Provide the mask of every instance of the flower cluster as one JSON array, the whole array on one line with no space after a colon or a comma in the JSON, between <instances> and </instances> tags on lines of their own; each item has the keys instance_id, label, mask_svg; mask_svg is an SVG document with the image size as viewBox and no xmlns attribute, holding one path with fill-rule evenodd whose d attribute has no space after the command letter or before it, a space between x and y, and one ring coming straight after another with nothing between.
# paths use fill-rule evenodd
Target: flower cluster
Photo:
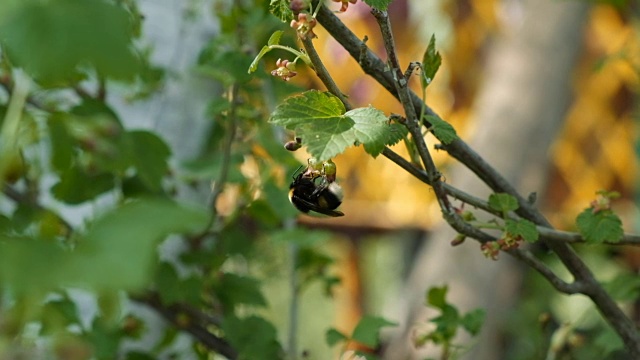
<instances>
[{"instance_id":1,"label":"flower cluster","mask_svg":"<svg viewBox=\"0 0 640 360\"><path fill-rule=\"evenodd\" d=\"M287 60L278 59L276 63L277 68L270 73L273 75L281 78L285 81L289 81L293 77L297 75L297 73L295 70L295 63L291 62Z\"/></svg>"},{"instance_id":2,"label":"flower cluster","mask_svg":"<svg viewBox=\"0 0 640 360\"><path fill-rule=\"evenodd\" d=\"M317 38L317 35L313 32L313 28L317 25L317 20L310 15L306 13L299 13L297 20L292 20L290 26L297 30L298 36L302 39Z\"/></svg>"},{"instance_id":3,"label":"flower cluster","mask_svg":"<svg viewBox=\"0 0 640 360\"><path fill-rule=\"evenodd\" d=\"M592 213L595 214L602 211L611 209L611 200L620 197L620 193L613 191L606 191L602 190L597 192L597 198L591 202Z\"/></svg>"},{"instance_id":4,"label":"flower cluster","mask_svg":"<svg viewBox=\"0 0 640 360\"><path fill-rule=\"evenodd\" d=\"M514 236L507 233L500 239L496 241L492 241L486 242L481 244L481 250L485 257L490 258L493 260L497 260L500 251L504 251L512 249L518 248L523 240L521 236Z\"/></svg>"},{"instance_id":5,"label":"flower cluster","mask_svg":"<svg viewBox=\"0 0 640 360\"><path fill-rule=\"evenodd\" d=\"M348 9L349 3L354 4L358 1L356 0L331 0L334 2L341 2L342 4L341 9L338 11L343 12L344 12Z\"/></svg>"}]
</instances>

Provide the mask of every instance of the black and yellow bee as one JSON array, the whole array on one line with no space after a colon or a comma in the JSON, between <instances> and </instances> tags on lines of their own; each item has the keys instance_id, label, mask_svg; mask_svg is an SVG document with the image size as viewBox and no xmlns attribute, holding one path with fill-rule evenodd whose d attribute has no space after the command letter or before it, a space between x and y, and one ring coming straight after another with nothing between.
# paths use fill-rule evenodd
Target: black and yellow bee
<instances>
[{"instance_id":1,"label":"black and yellow bee","mask_svg":"<svg viewBox=\"0 0 640 360\"><path fill-rule=\"evenodd\" d=\"M341 211L335 210L341 204L343 196L342 188L337 183L329 181L325 175L314 172L306 171L297 175L294 174L292 183L290 184L289 197L290 202L300 211L304 213L308 213L312 211L333 217L345 216Z\"/></svg>"}]
</instances>

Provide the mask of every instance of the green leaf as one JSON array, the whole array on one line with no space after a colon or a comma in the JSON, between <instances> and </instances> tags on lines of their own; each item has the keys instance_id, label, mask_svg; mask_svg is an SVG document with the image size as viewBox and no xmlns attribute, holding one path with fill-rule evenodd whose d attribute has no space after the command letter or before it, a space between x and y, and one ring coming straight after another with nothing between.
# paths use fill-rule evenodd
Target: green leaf
<instances>
[{"instance_id":1,"label":"green leaf","mask_svg":"<svg viewBox=\"0 0 640 360\"><path fill-rule=\"evenodd\" d=\"M405 133L400 129L405 128L398 124L390 125L388 119L383 112L372 107L360 108L349 111L345 115L354 120L354 126L351 131L356 141L363 144L366 152L375 158L381 153L386 145L390 143L395 143L401 139Z\"/></svg>"},{"instance_id":2,"label":"green leaf","mask_svg":"<svg viewBox=\"0 0 640 360\"><path fill-rule=\"evenodd\" d=\"M438 340L445 342L449 342L455 335L460 324L460 317L457 309L452 306L448 304L441 308L442 312L440 316L430 319L430 321L436 325L436 329L434 332L434 336L433 338L434 342L438 343Z\"/></svg>"},{"instance_id":3,"label":"green leaf","mask_svg":"<svg viewBox=\"0 0 640 360\"><path fill-rule=\"evenodd\" d=\"M408 133L408 129L404 125L396 123L391 123L385 133L386 137L385 145L389 146L397 144L401 140L405 139Z\"/></svg>"},{"instance_id":4,"label":"green leaf","mask_svg":"<svg viewBox=\"0 0 640 360\"><path fill-rule=\"evenodd\" d=\"M345 108L338 98L326 92L312 91L286 99L284 103L277 107L271 117L270 122L281 125L296 132L296 135L302 138L302 144L307 147L308 152L320 161L329 159L343 152L349 147L355 144L363 144L366 152L375 157L380 154L386 145L395 143L406 135L406 131L400 124L390 124L388 119L383 112L372 107L358 108L345 113Z\"/></svg>"},{"instance_id":5,"label":"green leaf","mask_svg":"<svg viewBox=\"0 0 640 360\"><path fill-rule=\"evenodd\" d=\"M170 233L189 233L202 230L207 222L208 214L205 210L186 208L172 202L156 200L142 200L128 203L97 220L91 225L84 236L78 235L77 245L73 251L64 249L54 242L35 239L0 237L0 283L8 286L18 293L39 293L65 286L89 288L97 291L118 290L136 290L148 285L157 255L154 245Z\"/></svg>"},{"instance_id":6,"label":"green leaf","mask_svg":"<svg viewBox=\"0 0 640 360\"><path fill-rule=\"evenodd\" d=\"M476 309L469 312L464 315L460 321L460 323L466 331L475 336L480 332L486 316L486 312L482 309Z\"/></svg>"},{"instance_id":7,"label":"green leaf","mask_svg":"<svg viewBox=\"0 0 640 360\"><path fill-rule=\"evenodd\" d=\"M47 125L49 132L51 147L51 163L53 167L58 173L62 173L66 170L71 167L73 160L73 156L74 152L73 148L75 141L70 135L64 122L63 114L53 114L48 120Z\"/></svg>"},{"instance_id":8,"label":"green leaf","mask_svg":"<svg viewBox=\"0 0 640 360\"><path fill-rule=\"evenodd\" d=\"M288 23L294 19L294 15L290 7L290 0L270 0L269 10L273 15L277 17L283 22Z\"/></svg>"},{"instance_id":9,"label":"green leaf","mask_svg":"<svg viewBox=\"0 0 640 360\"><path fill-rule=\"evenodd\" d=\"M282 34L283 36L284 31L280 30L276 31L269 37L268 44L270 46L279 44Z\"/></svg>"},{"instance_id":10,"label":"green leaf","mask_svg":"<svg viewBox=\"0 0 640 360\"><path fill-rule=\"evenodd\" d=\"M533 242L537 241L539 236L538 232L534 223L525 219L521 219L517 220L507 219L505 222L505 227L507 232L513 235L517 236L521 236L525 241L529 242Z\"/></svg>"},{"instance_id":11,"label":"green leaf","mask_svg":"<svg viewBox=\"0 0 640 360\"><path fill-rule=\"evenodd\" d=\"M283 126L288 129L294 130L301 125L307 125L311 122L322 120L327 121L337 121L343 119L343 115L346 111L344 106L338 98L328 92L322 92L315 90L310 90L298 95L293 96L288 98L275 109L270 118L269 122Z\"/></svg>"},{"instance_id":12,"label":"green leaf","mask_svg":"<svg viewBox=\"0 0 640 360\"><path fill-rule=\"evenodd\" d=\"M616 351L624 349L624 344L619 335L618 335L609 327L604 327L601 331L595 338L593 341L593 345L601 349L606 354L610 354ZM603 357L604 358L613 358L608 356Z\"/></svg>"},{"instance_id":13,"label":"green leaf","mask_svg":"<svg viewBox=\"0 0 640 360\"><path fill-rule=\"evenodd\" d=\"M444 286L440 287L432 287L428 290L427 295L427 304L439 309L443 309L447 305L446 300L446 295L448 291L448 286Z\"/></svg>"},{"instance_id":14,"label":"green leaf","mask_svg":"<svg viewBox=\"0 0 640 360\"><path fill-rule=\"evenodd\" d=\"M598 243L602 243L606 241L613 242L617 242L621 240L623 236L622 222L618 216L613 211L606 209L594 213L592 208L588 208L579 214L576 220L576 224L580 233L584 238L586 242L594 244Z\"/></svg>"},{"instance_id":15,"label":"green leaf","mask_svg":"<svg viewBox=\"0 0 640 360\"><path fill-rule=\"evenodd\" d=\"M348 340L348 337L344 334L333 328L331 328L326 331L325 335L325 339L326 343L330 346L333 346L341 342Z\"/></svg>"},{"instance_id":16,"label":"green leaf","mask_svg":"<svg viewBox=\"0 0 640 360\"><path fill-rule=\"evenodd\" d=\"M117 358L119 345L123 335L119 327L108 324L99 317L96 317L91 327L91 331L87 332L84 336L92 346L93 354L96 359L112 359Z\"/></svg>"},{"instance_id":17,"label":"green leaf","mask_svg":"<svg viewBox=\"0 0 640 360\"><path fill-rule=\"evenodd\" d=\"M60 180L52 188L52 192L56 199L69 204L80 204L84 202L93 200L98 196L107 192L113 189L115 185L114 177L110 174L102 174L90 175L86 173L78 167L74 166L67 169L61 176Z\"/></svg>"},{"instance_id":18,"label":"green leaf","mask_svg":"<svg viewBox=\"0 0 640 360\"><path fill-rule=\"evenodd\" d=\"M347 117L342 117L333 121L323 121L325 120L316 121L307 125L300 126L296 132L296 135L302 138L302 145L307 147L308 152L319 161L324 161L332 158L341 153L349 147L354 145L356 139L352 132L354 125L354 121Z\"/></svg>"},{"instance_id":19,"label":"green leaf","mask_svg":"<svg viewBox=\"0 0 640 360\"><path fill-rule=\"evenodd\" d=\"M319 251L309 247L304 247L299 250L296 259L296 269L300 271L307 271L310 275L315 276L322 275L322 272L330 265L334 262L333 258Z\"/></svg>"},{"instance_id":20,"label":"green leaf","mask_svg":"<svg viewBox=\"0 0 640 360\"><path fill-rule=\"evenodd\" d=\"M163 140L156 135L150 132L141 130L137 130L126 133L130 150L129 154L140 178L145 185L153 192L160 191L162 180L168 172L168 159L171 153L170 149Z\"/></svg>"},{"instance_id":21,"label":"green leaf","mask_svg":"<svg viewBox=\"0 0 640 360\"><path fill-rule=\"evenodd\" d=\"M457 134L454 128L448 123L444 121L438 117L433 115L425 115L425 120L431 124L430 130L432 130L437 139L444 144L449 144L458 138Z\"/></svg>"},{"instance_id":22,"label":"green leaf","mask_svg":"<svg viewBox=\"0 0 640 360\"><path fill-rule=\"evenodd\" d=\"M627 274L620 274L610 281L606 282L602 284L607 293L616 300L621 301L632 301L640 297L640 277L636 274Z\"/></svg>"},{"instance_id":23,"label":"green leaf","mask_svg":"<svg viewBox=\"0 0 640 360\"><path fill-rule=\"evenodd\" d=\"M186 302L197 306L200 302L202 288L202 278L193 276L183 279L179 277L173 266L167 263L162 263L159 267L156 277L156 286L161 300L166 306L178 302Z\"/></svg>"},{"instance_id":24,"label":"green leaf","mask_svg":"<svg viewBox=\"0 0 640 360\"><path fill-rule=\"evenodd\" d=\"M226 316L222 325L222 329L225 333L225 337L239 353L238 359L242 360L265 359L279 359L283 358L282 349L277 340L276 328L273 325L262 318L255 316L251 316L241 319L234 316Z\"/></svg>"},{"instance_id":25,"label":"green leaf","mask_svg":"<svg viewBox=\"0 0 640 360\"><path fill-rule=\"evenodd\" d=\"M364 0L365 3L371 7L381 11L386 11L389 5L393 0Z\"/></svg>"},{"instance_id":26,"label":"green leaf","mask_svg":"<svg viewBox=\"0 0 640 360\"><path fill-rule=\"evenodd\" d=\"M442 60L440 54L436 51L435 46L435 35L432 35L428 46L423 56L422 64L423 70L421 79L422 89L426 88L433 80L441 64Z\"/></svg>"},{"instance_id":27,"label":"green leaf","mask_svg":"<svg viewBox=\"0 0 640 360\"><path fill-rule=\"evenodd\" d=\"M42 309L43 314L42 317L42 334L51 334L61 330L72 324L80 324L81 321L78 315L78 310L74 302L70 300L66 295L46 302Z\"/></svg>"},{"instance_id":28,"label":"green leaf","mask_svg":"<svg viewBox=\"0 0 640 360\"><path fill-rule=\"evenodd\" d=\"M351 338L356 341L364 345L374 348L378 346L379 342L379 332L382 327L393 326L397 326L397 323L395 323L380 317L370 316L364 316L359 322L354 330Z\"/></svg>"},{"instance_id":29,"label":"green leaf","mask_svg":"<svg viewBox=\"0 0 640 360\"><path fill-rule=\"evenodd\" d=\"M97 0L58 0L56 1L25 1L18 6L12 7L0 20L0 41L13 63L23 68L36 79L51 83L69 80L73 77L79 66L88 64L95 68L101 75L121 79L132 79L139 66L138 59L131 50L131 32L132 28L129 15L124 9L109 2Z\"/></svg>"},{"instance_id":30,"label":"green leaf","mask_svg":"<svg viewBox=\"0 0 640 360\"><path fill-rule=\"evenodd\" d=\"M236 305L243 304L259 306L266 306L266 300L259 289L260 283L257 279L241 276L231 273L223 273L220 279L213 285L213 289L219 300L223 305L226 311L232 311Z\"/></svg>"},{"instance_id":31,"label":"green leaf","mask_svg":"<svg viewBox=\"0 0 640 360\"><path fill-rule=\"evenodd\" d=\"M516 198L508 194L504 193L494 193L489 196L488 202L489 206L493 209L504 213L510 211L514 211L519 207Z\"/></svg>"},{"instance_id":32,"label":"green leaf","mask_svg":"<svg viewBox=\"0 0 640 360\"><path fill-rule=\"evenodd\" d=\"M90 227L86 235L86 246L79 246L77 254L80 269L85 269L85 273L80 272L82 276L86 276L86 269L101 269L94 276L94 281L104 287L119 288L131 288L135 289L146 284L151 276L156 257L155 245L169 234L190 233L201 231L208 222L209 214L205 209L182 206L174 202L158 199L146 199L130 202L99 219Z\"/></svg>"}]
</instances>

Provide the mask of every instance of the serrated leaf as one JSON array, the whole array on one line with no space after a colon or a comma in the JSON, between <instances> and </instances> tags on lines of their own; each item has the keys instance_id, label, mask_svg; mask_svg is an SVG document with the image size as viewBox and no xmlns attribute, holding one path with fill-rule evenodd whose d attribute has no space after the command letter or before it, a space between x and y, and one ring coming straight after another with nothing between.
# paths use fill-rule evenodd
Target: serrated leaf
<instances>
[{"instance_id":1,"label":"serrated leaf","mask_svg":"<svg viewBox=\"0 0 640 360\"><path fill-rule=\"evenodd\" d=\"M503 193L494 193L489 196L488 203L491 208L498 211L502 212L515 211L518 207L517 199L509 194Z\"/></svg>"},{"instance_id":2,"label":"serrated leaf","mask_svg":"<svg viewBox=\"0 0 640 360\"><path fill-rule=\"evenodd\" d=\"M268 45L270 46L279 44L280 39L284 32L285 31L279 30L277 31L275 31L270 37L268 41Z\"/></svg>"},{"instance_id":3,"label":"serrated leaf","mask_svg":"<svg viewBox=\"0 0 640 360\"><path fill-rule=\"evenodd\" d=\"M335 96L327 92L322 92L315 90L310 90L298 95L290 97L278 106L271 115L269 122L283 126L288 129L293 130L300 125L305 125L312 121L319 120L337 120L341 119L346 111L341 101Z\"/></svg>"},{"instance_id":4,"label":"serrated leaf","mask_svg":"<svg viewBox=\"0 0 640 360\"><path fill-rule=\"evenodd\" d=\"M457 134L453 126L436 116L432 115L425 116L425 120L431 124L430 130L432 130L437 139L444 144L449 144L458 138Z\"/></svg>"},{"instance_id":5,"label":"serrated leaf","mask_svg":"<svg viewBox=\"0 0 640 360\"><path fill-rule=\"evenodd\" d=\"M390 124L386 133L386 140L385 145L389 146L397 144L398 142L402 140L406 137L408 133L408 129L403 125L395 123Z\"/></svg>"},{"instance_id":6,"label":"serrated leaf","mask_svg":"<svg viewBox=\"0 0 640 360\"><path fill-rule=\"evenodd\" d=\"M469 312L464 315L460 321L460 322L464 329L472 335L477 335L480 331L485 320L486 312L482 309L476 309Z\"/></svg>"},{"instance_id":7,"label":"serrated leaf","mask_svg":"<svg viewBox=\"0 0 640 360\"><path fill-rule=\"evenodd\" d=\"M611 210L602 210L594 214L592 208L588 208L579 214L576 220L576 224L580 233L587 243L602 243L606 241L613 242L619 241L623 235L622 223L619 217Z\"/></svg>"},{"instance_id":8,"label":"serrated leaf","mask_svg":"<svg viewBox=\"0 0 640 360\"><path fill-rule=\"evenodd\" d=\"M534 223L525 219L521 219L517 220L507 219L505 222L505 228L507 232L513 235L517 236L521 236L525 241L529 242L533 242L537 241L539 236L538 232Z\"/></svg>"},{"instance_id":9,"label":"serrated leaf","mask_svg":"<svg viewBox=\"0 0 640 360\"><path fill-rule=\"evenodd\" d=\"M282 21L286 23L290 22L294 18L294 14L290 8L290 0L271 0L269 7L269 11L275 16L279 18Z\"/></svg>"},{"instance_id":10,"label":"serrated leaf","mask_svg":"<svg viewBox=\"0 0 640 360\"><path fill-rule=\"evenodd\" d=\"M365 3L371 7L381 11L386 11L389 5L393 0L364 0Z\"/></svg>"},{"instance_id":11,"label":"serrated leaf","mask_svg":"<svg viewBox=\"0 0 640 360\"><path fill-rule=\"evenodd\" d=\"M391 127L387 118L383 112L372 107L360 108L349 111L345 115L352 119L355 123L352 130L356 141L363 144L365 151L375 158L380 154L386 145L392 134L389 133Z\"/></svg>"},{"instance_id":12,"label":"serrated leaf","mask_svg":"<svg viewBox=\"0 0 640 360\"><path fill-rule=\"evenodd\" d=\"M382 327L393 326L397 326L397 323L385 319L380 317L370 316L364 316L359 322L354 330L351 338L356 341L364 345L374 348L378 346L379 340L379 332Z\"/></svg>"},{"instance_id":13,"label":"serrated leaf","mask_svg":"<svg viewBox=\"0 0 640 360\"><path fill-rule=\"evenodd\" d=\"M354 126L354 121L346 116L331 120L318 120L308 124L303 125L297 128L296 135L302 138L302 145L307 147L307 151L319 161L324 161L332 158L341 153L347 148L354 145L356 139L350 131Z\"/></svg>"},{"instance_id":14,"label":"serrated leaf","mask_svg":"<svg viewBox=\"0 0 640 360\"><path fill-rule=\"evenodd\" d=\"M375 157L380 154L387 144L396 142L406 134L400 125L394 126L389 124L388 119L381 110L370 107L354 109L346 113L343 105L338 98L327 92L309 91L300 95L289 98L275 110L271 117L270 122L281 125L296 132L296 135L302 138L302 144L307 147L308 152L320 161L329 159L343 152L349 147L355 144L363 144L366 152Z\"/></svg>"},{"instance_id":15,"label":"serrated leaf","mask_svg":"<svg viewBox=\"0 0 640 360\"><path fill-rule=\"evenodd\" d=\"M325 335L325 339L326 343L330 346L334 346L338 343L348 340L348 337L344 334L333 328L331 328L326 331Z\"/></svg>"},{"instance_id":16,"label":"serrated leaf","mask_svg":"<svg viewBox=\"0 0 640 360\"><path fill-rule=\"evenodd\" d=\"M427 304L439 309L443 309L447 305L446 300L446 296L448 289L447 285L440 287L432 287L428 290L427 295Z\"/></svg>"},{"instance_id":17,"label":"serrated leaf","mask_svg":"<svg viewBox=\"0 0 640 360\"><path fill-rule=\"evenodd\" d=\"M436 51L435 44L435 35L432 35L428 46L423 56L422 63L422 70L423 68L421 79L422 89L426 88L433 80L441 64L442 60L440 54Z\"/></svg>"}]
</instances>

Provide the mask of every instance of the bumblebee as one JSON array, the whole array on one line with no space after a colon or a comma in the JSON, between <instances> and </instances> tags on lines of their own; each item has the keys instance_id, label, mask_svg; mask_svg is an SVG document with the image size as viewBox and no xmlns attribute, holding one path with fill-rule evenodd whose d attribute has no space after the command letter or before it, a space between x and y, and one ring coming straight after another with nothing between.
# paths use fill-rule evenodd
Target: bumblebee
<instances>
[{"instance_id":1,"label":"bumblebee","mask_svg":"<svg viewBox=\"0 0 640 360\"><path fill-rule=\"evenodd\" d=\"M300 211L304 213L308 213L312 211L333 217L345 216L342 212L335 210L341 203L343 195L341 187L336 183L328 180L325 174L308 170L296 176L297 170L294 174L292 183L290 184L289 197L290 202Z\"/></svg>"}]
</instances>

